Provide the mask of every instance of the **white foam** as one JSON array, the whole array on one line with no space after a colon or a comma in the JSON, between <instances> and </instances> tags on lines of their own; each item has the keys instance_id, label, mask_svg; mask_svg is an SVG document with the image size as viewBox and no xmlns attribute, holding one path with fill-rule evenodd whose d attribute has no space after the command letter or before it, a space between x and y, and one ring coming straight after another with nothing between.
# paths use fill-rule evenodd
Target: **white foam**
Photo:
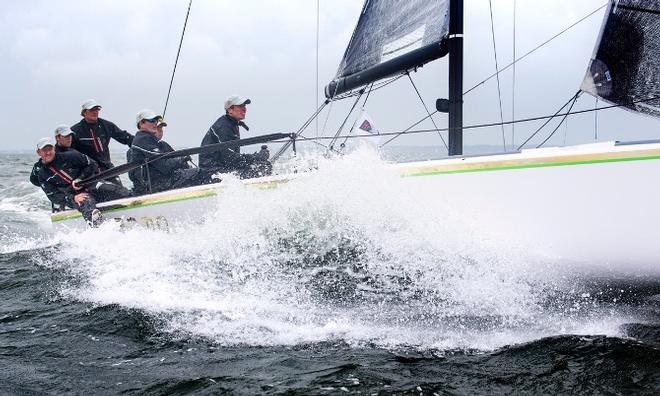
<instances>
[{"instance_id":1,"label":"white foam","mask_svg":"<svg viewBox=\"0 0 660 396\"><path fill-rule=\"evenodd\" d=\"M59 234L56 239L63 247L53 264L82 281L63 284L61 292L66 297L95 304L114 304L142 310L166 323L163 332L207 337L223 344L284 345L340 339L355 345L371 343L385 347L410 346L421 349L490 348L550 335L585 331L611 333L616 320L607 315L589 319L589 325L560 311L548 313L541 303L544 285L562 280L522 247L487 232L471 219L466 220L441 203L444 197L416 196L402 188L401 179L385 166L373 152L363 150L339 160L319 159L319 170L268 192L245 187L234 179L223 180L228 189L217 198L217 207L203 224L183 226L169 232L137 229L121 232L115 223L81 233ZM350 258L334 259L343 248Z\"/></svg>"}]
</instances>

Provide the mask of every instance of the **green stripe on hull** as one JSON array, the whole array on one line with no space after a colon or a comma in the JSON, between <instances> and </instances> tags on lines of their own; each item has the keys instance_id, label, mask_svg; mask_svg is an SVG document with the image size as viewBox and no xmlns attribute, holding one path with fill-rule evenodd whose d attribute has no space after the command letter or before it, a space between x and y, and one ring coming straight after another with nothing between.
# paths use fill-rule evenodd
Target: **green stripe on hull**
<instances>
[{"instance_id":1,"label":"green stripe on hull","mask_svg":"<svg viewBox=\"0 0 660 396\"><path fill-rule=\"evenodd\" d=\"M188 196L177 198L176 197L170 198L155 199L151 202L147 202L138 204L129 204L125 206L101 208L102 212L105 214L121 211L144 208L146 207L185 201L189 200L205 198L218 195L216 191L208 191L204 192L200 192L192 196ZM71 211L71 213L55 215L51 216L51 221L54 223L82 218L81 212L76 211ZM281 184L288 182L288 180L277 180L279 181L274 181L250 184L250 186L256 187L262 189L276 189Z\"/></svg>"},{"instance_id":2,"label":"green stripe on hull","mask_svg":"<svg viewBox=\"0 0 660 396\"><path fill-rule=\"evenodd\" d=\"M125 211L134 209L138 209L151 206L154 206L176 202L188 201L189 200L205 198L218 195L214 192L206 192L193 196L178 198L165 199L147 203L136 205L132 205L120 207L108 208L102 208L103 214L110 213L121 211ZM75 219L81 218L82 217L81 213L76 211L70 214L63 216L59 218L52 218L52 223Z\"/></svg>"},{"instance_id":3,"label":"green stripe on hull","mask_svg":"<svg viewBox=\"0 0 660 396\"><path fill-rule=\"evenodd\" d=\"M556 162L547 162L543 163L527 164L505 166L483 167L478 167L467 169L463 169L443 171L442 170L436 171L420 172L405 174L401 177L407 177L426 176L446 174L470 173L509 170L524 169L550 167L581 165L623 162L627 162L649 160L655 160L660 159L660 156L649 156L647 157L638 157L616 158L578 161Z\"/></svg>"},{"instance_id":4,"label":"green stripe on hull","mask_svg":"<svg viewBox=\"0 0 660 396\"><path fill-rule=\"evenodd\" d=\"M457 164L458 166L469 167L464 169L419 171L408 173L404 170L401 170L401 177L412 177L467 173L498 171L524 169L567 166L596 164L639 161L660 159L660 155L614 158L556 162L546 162L499 166L487 166L489 163L477 163L470 167L470 164ZM110 213L166 204L210 197L218 194L214 191L207 191L191 196L156 199L152 202L148 202L139 204L130 204L126 206L116 207L102 208L103 213ZM74 219L78 219L83 216L77 211L68 214L54 215L50 219L55 223ZM274 182L258 183L255 186L262 189L276 189L281 184L290 181L285 179ZM438 165L435 167L450 167L453 165ZM533 161L537 159L527 159L527 161Z\"/></svg>"}]
</instances>

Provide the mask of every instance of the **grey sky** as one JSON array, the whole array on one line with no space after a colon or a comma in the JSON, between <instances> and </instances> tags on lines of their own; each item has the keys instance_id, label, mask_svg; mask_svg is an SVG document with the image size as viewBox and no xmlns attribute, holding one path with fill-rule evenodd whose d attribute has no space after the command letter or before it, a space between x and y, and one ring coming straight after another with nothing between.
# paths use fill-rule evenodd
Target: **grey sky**
<instances>
[{"instance_id":1,"label":"grey sky","mask_svg":"<svg viewBox=\"0 0 660 396\"><path fill-rule=\"evenodd\" d=\"M81 101L93 97L103 105L101 116L134 133L136 112L147 107L161 113L189 0L26 0L0 2L0 116L3 121L3 150L32 149L37 138L50 135L57 124L78 122ZM165 138L176 147L197 146L211 123L222 113L222 101L232 93L252 98L246 121L251 129L244 137L266 133L295 131L316 108L316 0L258 0L228 1L194 0L166 118L169 125ZM603 19L603 10L518 65L516 72L516 118L551 114L578 90ZM517 52L519 56L603 4L606 0L517 0ZM319 94L335 72L363 4L361 0L320 0ZM467 0L465 24L466 62L464 87L468 88L494 71L488 0ZM403 129L424 116L425 112L409 82L402 80L372 95L366 109L382 132ZM658 138L658 121L619 110L610 110L599 115L599 138L627 140ZM500 121L495 79L465 97L465 124ZM432 107L436 97L447 97L446 58L427 65L413 76L427 104ZM512 0L494 0L499 65L512 61ZM568 144L593 140L594 115L571 118L566 139ZM500 128L466 133L465 144L502 144ZM501 79L505 121L511 118L511 72L505 72ZM349 103L334 104L330 123L324 134L333 134ZM436 135L401 138L397 144L442 144ZM535 129L537 123L516 126L517 143ZM576 108L594 107L594 99L585 95ZM560 145L564 139L564 128L552 142ZM446 116L436 117L438 125L446 126ZM506 140L510 143L511 130L506 128ZM118 143L112 143L112 149L123 149Z\"/></svg>"}]
</instances>

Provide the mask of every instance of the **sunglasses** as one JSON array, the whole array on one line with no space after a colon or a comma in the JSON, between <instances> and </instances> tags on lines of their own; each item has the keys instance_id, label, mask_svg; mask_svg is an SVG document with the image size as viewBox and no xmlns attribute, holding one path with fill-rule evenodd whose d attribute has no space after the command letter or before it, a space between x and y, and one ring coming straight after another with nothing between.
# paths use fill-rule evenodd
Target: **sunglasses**
<instances>
[{"instance_id":1,"label":"sunglasses","mask_svg":"<svg viewBox=\"0 0 660 396\"><path fill-rule=\"evenodd\" d=\"M148 122L152 123L156 123L161 120L161 117L153 117L155 118L147 119L142 120Z\"/></svg>"}]
</instances>

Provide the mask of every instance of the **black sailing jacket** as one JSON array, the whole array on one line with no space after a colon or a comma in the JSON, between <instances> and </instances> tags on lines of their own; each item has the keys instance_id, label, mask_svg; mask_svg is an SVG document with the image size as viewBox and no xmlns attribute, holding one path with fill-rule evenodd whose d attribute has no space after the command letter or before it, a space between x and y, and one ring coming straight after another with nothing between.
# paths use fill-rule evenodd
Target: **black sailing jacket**
<instances>
[{"instance_id":1,"label":"black sailing jacket","mask_svg":"<svg viewBox=\"0 0 660 396\"><path fill-rule=\"evenodd\" d=\"M165 158L148 164L146 169L143 167L130 171L129 176L134 185L134 190L141 193L149 190L146 184L150 179L153 192L166 190L172 187L176 179L175 171L188 168L187 161L182 158ZM153 134L145 131L138 131L135 135L131 146L127 153L127 161L133 163L142 163L156 155L162 154L165 152L172 151L170 146L163 141L159 142Z\"/></svg>"},{"instance_id":2,"label":"black sailing jacket","mask_svg":"<svg viewBox=\"0 0 660 396\"><path fill-rule=\"evenodd\" d=\"M133 139L133 135L121 129L110 121L99 118L97 123L93 124L89 124L83 119L70 128L75 133L72 145L72 147L82 153L87 155L97 162L102 171L114 167L110 159L110 153L108 148L111 137L120 143L130 146Z\"/></svg>"},{"instance_id":3,"label":"black sailing jacket","mask_svg":"<svg viewBox=\"0 0 660 396\"><path fill-rule=\"evenodd\" d=\"M35 186L40 187L40 183L38 177L38 172L41 165L41 160L38 160L34 165L31 172L30 177L30 182ZM62 147L57 144L56 143L55 148L56 152L63 152L68 151L73 149L69 148Z\"/></svg>"},{"instance_id":4,"label":"black sailing jacket","mask_svg":"<svg viewBox=\"0 0 660 396\"><path fill-rule=\"evenodd\" d=\"M199 164L200 168L213 169L221 169L227 171L234 170L244 165L254 155L240 153L240 147L228 148L212 152L199 154ZM246 126L243 122L237 120L225 114L218 119L210 128L205 135L201 143L201 146L241 139L240 138L239 126Z\"/></svg>"},{"instance_id":5,"label":"black sailing jacket","mask_svg":"<svg viewBox=\"0 0 660 396\"><path fill-rule=\"evenodd\" d=\"M51 202L56 205L67 205L71 207L75 207L73 197L79 192L72 187L71 182L77 179L84 179L91 176L97 172L98 168L97 163L87 156L75 150L69 150L65 152L56 152L54 160L48 164L43 164L41 160L38 161L38 167L37 176L41 187Z\"/></svg>"}]
</instances>

